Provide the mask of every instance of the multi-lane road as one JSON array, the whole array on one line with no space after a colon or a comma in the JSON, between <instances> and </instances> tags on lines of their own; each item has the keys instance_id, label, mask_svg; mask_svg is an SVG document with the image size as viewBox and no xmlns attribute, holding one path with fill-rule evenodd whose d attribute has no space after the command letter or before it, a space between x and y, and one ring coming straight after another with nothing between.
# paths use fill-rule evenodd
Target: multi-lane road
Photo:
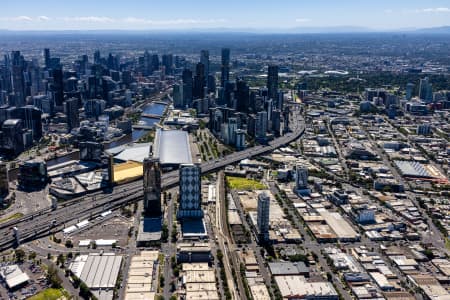
<instances>
[{"instance_id":1,"label":"multi-lane road","mask_svg":"<svg viewBox=\"0 0 450 300\"><path fill-rule=\"evenodd\" d=\"M19 242L24 242L33 240L60 230L70 224L98 215L105 210L118 207L140 200L143 196L142 181L137 181L115 187L111 193L98 193L74 199L66 202L55 210L49 208L43 209L15 220L0 224L0 251L13 247L16 243L16 238L13 234L12 227L17 227L19 236ZM290 118L291 131L281 137L274 139L266 145L259 145L239 152L235 152L218 160L205 162L201 164L202 173L205 174L221 169L228 165L236 163L244 159L260 155L272 151L297 139L304 133L305 127L303 120L296 109ZM179 180L178 175L178 171L173 171L162 175L162 184L163 188L169 188L178 185Z\"/></svg>"}]
</instances>

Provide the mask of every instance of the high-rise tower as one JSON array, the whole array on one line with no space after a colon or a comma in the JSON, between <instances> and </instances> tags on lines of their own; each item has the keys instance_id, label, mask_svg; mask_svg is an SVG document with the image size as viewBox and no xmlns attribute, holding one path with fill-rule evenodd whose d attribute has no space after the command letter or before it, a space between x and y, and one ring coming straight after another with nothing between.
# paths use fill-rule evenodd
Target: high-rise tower
<instances>
[{"instance_id":1,"label":"high-rise tower","mask_svg":"<svg viewBox=\"0 0 450 300\"><path fill-rule=\"evenodd\" d=\"M151 158L146 158L143 163L144 187L144 215L151 217L160 217L162 212L161 207L161 171L159 159Z\"/></svg>"}]
</instances>

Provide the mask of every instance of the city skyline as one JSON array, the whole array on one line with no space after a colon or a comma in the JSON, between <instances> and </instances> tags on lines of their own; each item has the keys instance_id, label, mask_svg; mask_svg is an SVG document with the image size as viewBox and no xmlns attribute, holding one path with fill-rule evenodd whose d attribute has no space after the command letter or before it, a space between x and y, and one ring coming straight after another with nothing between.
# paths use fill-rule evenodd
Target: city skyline
<instances>
[{"instance_id":1,"label":"city skyline","mask_svg":"<svg viewBox=\"0 0 450 300\"><path fill-rule=\"evenodd\" d=\"M236 0L231 0L225 5L216 1L197 1L193 3L176 0L168 2L150 2L132 1L121 4L107 5L104 1L92 2L81 0L74 3L59 3L49 0L37 2L31 1L10 2L3 4L0 16L0 29L11 30L158 30L225 29L267 31L275 30L282 31L294 28L307 29L328 30L333 27L345 27L348 31L365 29L370 30L404 30L418 28L449 26L450 6L449 1L397 1L393 2L384 0L373 3L362 3L354 0L336 3L328 0L309 2L286 1L282 4L268 1L250 1L243 3Z\"/></svg>"}]
</instances>

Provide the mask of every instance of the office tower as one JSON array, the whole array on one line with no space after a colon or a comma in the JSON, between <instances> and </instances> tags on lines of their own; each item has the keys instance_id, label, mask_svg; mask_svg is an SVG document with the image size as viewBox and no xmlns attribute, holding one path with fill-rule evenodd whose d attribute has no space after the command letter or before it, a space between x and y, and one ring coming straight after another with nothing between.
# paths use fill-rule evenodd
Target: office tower
<instances>
[{"instance_id":1,"label":"office tower","mask_svg":"<svg viewBox=\"0 0 450 300\"><path fill-rule=\"evenodd\" d=\"M12 67L11 77L14 96L14 106L19 107L25 105L26 94L24 74L25 69L24 68L24 59L20 52L21 51L13 51L11 55L12 61L11 59L12 64L11 69Z\"/></svg>"},{"instance_id":2,"label":"office tower","mask_svg":"<svg viewBox=\"0 0 450 300\"><path fill-rule=\"evenodd\" d=\"M8 195L9 191L9 186L8 167L8 163L6 162L1 161L0 164L0 197L4 197L4 196Z\"/></svg>"},{"instance_id":3,"label":"office tower","mask_svg":"<svg viewBox=\"0 0 450 300\"><path fill-rule=\"evenodd\" d=\"M272 111L271 130L276 136L280 136L281 134L281 111L277 109L276 109Z\"/></svg>"},{"instance_id":4,"label":"office tower","mask_svg":"<svg viewBox=\"0 0 450 300\"><path fill-rule=\"evenodd\" d=\"M289 115L290 113L289 106L286 106L283 111L284 130L284 132L290 131L289 126L290 122L289 124Z\"/></svg>"},{"instance_id":5,"label":"office tower","mask_svg":"<svg viewBox=\"0 0 450 300\"><path fill-rule=\"evenodd\" d=\"M201 50L200 57L200 64L201 62L204 66L204 75L207 76L209 75L210 71L209 50Z\"/></svg>"},{"instance_id":6,"label":"office tower","mask_svg":"<svg viewBox=\"0 0 450 300\"><path fill-rule=\"evenodd\" d=\"M102 115L106 107L106 101L101 99L88 99L90 100L86 100L84 104L85 114L87 118L93 118L97 119L100 115Z\"/></svg>"},{"instance_id":7,"label":"office tower","mask_svg":"<svg viewBox=\"0 0 450 300\"><path fill-rule=\"evenodd\" d=\"M419 124L416 129L416 134L419 135L430 135L431 133L431 124L427 123L423 123L425 124Z\"/></svg>"},{"instance_id":8,"label":"office tower","mask_svg":"<svg viewBox=\"0 0 450 300\"><path fill-rule=\"evenodd\" d=\"M276 108L280 110L281 111L283 111L284 105L284 93L281 91L279 91L278 94L278 96L276 104Z\"/></svg>"},{"instance_id":9,"label":"office tower","mask_svg":"<svg viewBox=\"0 0 450 300\"><path fill-rule=\"evenodd\" d=\"M159 70L160 64L160 62L158 54L153 54L151 57L151 64L152 72L155 71Z\"/></svg>"},{"instance_id":10,"label":"office tower","mask_svg":"<svg viewBox=\"0 0 450 300\"><path fill-rule=\"evenodd\" d=\"M236 132L238 129L238 123L237 118L233 117L228 119L228 143L234 145L235 145L236 141Z\"/></svg>"},{"instance_id":11,"label":"office tower","mask_svg":"<svg viewBox=\"0 0 450 300\"><path fill-rule=\"evenodd\" d=\"M50 60L51 58L50 54L50 50L49 48L45 48L44 51L44 58L45 68L49 68L50 64Z\"/></svg>"},{"instance_id":12,"label":"office tower","mask_svg":"<svg viewBox=\"0 0 450 300\"><path fill-rule=\"evenodd\" d=\"M185 218L203 218L203 212L201 208L201 201L202 197L201 190L201 166L194 164L181 164L179 171L179 181L180 179L179 191L180 201L177 216L178 219Z\"/></svg>"},{"instance_id":13,"label":"office tower","mask_svg":"<svg viewBox=\"0 0 450 300\"><path fill-rule=\"evenodd\" d=\"M407 100L411 100L412 98L414 87L415 85L412 83L408 83L406 86L406 93L405 97Z\"/></svg>"},{"instance_id":14,"label":"office tower","mask_svg":"<svg viewBox=\"0 0 450 300\"><path fill-rule=\"evenodd\" d=\"M174 107L179 109L180 108L184 108L183 93L183 85L178 83L175 83L173 86L173 97Z\"/></svg>"},{"instance_id":15,"label":"office tower","mask_svg":"<svg viewBox=\"0 0 450 300\"><path fill-rule=\"evenodd\" d=\"M148 217L157 217L161 216L162 211L161 206L161 172L160 163L159 159L151 158L145 158L143 164L143 173L144 203L144 215Z\"/></svg>"},{"instance_id":16,"label":"office tower","mask_svg":"<svg viewBox=\"0 0 450 300\"><path fill-rule=\"evenodd\" d=\"M268 90L268 97L271 99L276 100L278 97L278 66L274 65L270 65L268 68L267 86Z\"/></svg>"},{"instance_id":17,"label":"office tower","mask_svg":"<svg viewBox=\"0 0 450 300\"><path fill-rule=\"evenodd\" d=\"M296 168L296 189L297 191L306 190L308 187L308 181L307 183L308 177L308 169L299 165L297 165Z\"/></svg>"},{"instance_id":18,"label":"office tower","mask_svg":"<svg viewBox=\"0 0 450 300\"><path fill-rule=\"evenodd\" d=\"M183 88L183 106L191 106L193 98L193 84L192 71L188 69L184 69L182 74Z\"/></svg>"},{"instance_id":19,"label":"office tower","mask_svg":"<svg viewBox=\"0 0 450 300\"><path fill-rule=\"evenodd\" d=\"M11 111L11 117L17 119L21 119L23 123L24 128L31 130L33 140L39 140L42 136L42 111L32 105L27 105L22 107L16 108Z\"/></svg>"},{"instance_id":20,"label":"office tower","mask_svg":"<svg viewBox=\"0 0 450 300\"><path fill-rule=\"evenodd\" d=\"M205 65L202 63L197 63L196 68L196 74L194 77L193 97L194 99L203 98L204 96L204 87L206 86L205 75Z\"/></svg>"},{"instance_id":21,"label":"office tower","mask_svg":"<svg viewBox=\"0 0 450 300\"><path fill-rule=\"evenodd\" d=\"M207 83L208 91L209 93L217 91L216 90L216 80L214 75L212 74L211 74L207 76Z\"/></svg>"},{"instance_id":22,"label":"office tower","mask_svg":"<svg viewBox=\"0 0 450 300\"><path fill-rule=\"evenodd\" d=\"M74 98L69 98L64 104L64 110L67 117L67 122L68 132L71 132L71 130L80 126L79 115L78 99Z\"/></svg>"},{"instance_id":23,"label":"office tower","mask_svg":"<svg viewBox=\"0 0 450 300\"><path fill-rule=\"evenodd\" d=\"M237 130L236 131L236 139L235 146L238 151L244 150L246 146L245 142L245 138L246 134L245 130L239 129Z\"/></svg>"},{"instance_id":24,"label":"office tower","mask_svg":"<svg viewBox=\"0 0 450 300\"><path fill-rule=\"evenodd\" d=\"M419 97L422 101L423 100L428 103L431 103L433 100L432 84L429 81L428 77L423 78L425 79L420 79L419 93Z\"/></svg>"},{"instance_id":25,"label":"office tower","mask_svg":"<svg viewBox=\"0 0 450 300\"><path fill-rule=\"evenodd\" d=\"M272 119L272 112L274 108L273 101L272 99L267 99L264 104L264 110L267 111L268 115L268 120L271 121Z\"/></svg>"},{"instance_id":26,"label":"office tower","mask_svg":"<svg viewBox=\"0 0 450 300\"><path fill-rule=\"evenodd\" d=\"M257 113L255 123L255 135L256 139L260 140L264 140L266 139L266 135L268 128L268 120L267 113L266 111L262 111Z\"/></svg>"},{"instance_id":27,"label":"office tower","mask_svg":"<svg viewBox=\"0 0 450 300\"><path fill-rule=\"evenodd\" d=\"M237 102L236 104L236 108L238 112L248 112L249 108L250 97L249 88L248 84L242 79L237 79L236 82L236 98Z\"/></svg>"},{"instance_id":28,"label":"office tower","mask_svg":"<svg viewBox=\"0 0 450 300\"><path fill-rule=\"evenodd\" d=\"M37 188L41 188L46 185L48 181L47 166L44 161L26 161L19 165L18 183L20 188L26 190L32 190Z\"/></svg>"},{"instance_id":29,"label":"office tower","mask_svg":"<svg viewBox=\"0 0 450 300\"><path fill-rule=\"evenodd\" d=\"M4 121L2 126L3 138L2 149L12 155L16 155L22 153L24 150L23 121L19 119L9 119Z\"/></svg>"},{"instance_id":30,"label":"office tower","mask_svg":"<svg viewBox=\"0 0 450 300\"><path fill-rule=\"evenodd\" d=\"M59 108L63 106L64 96L63 72L62 69L54 69L52 70L53 84L51 90L52 90L54 97L55 106Z\"/></svg>"},{"instance_id":31,"label":"office tower","mask_svg":"<svg viewBox=\"0 0 450 300\"><path fill-rule=\"evenodd\" d=\"M165 68L165 74L170 75L174 74L173 73L173 63L174 65L173 59L173 55L171 54L164 54L162 57L162 64Z\"/></svg>"},{"instance_id":32,"label":"office tower","mask_svg":"<svg viewBox=\"0 0 450 300\"><path fill-rule=\"evenodd\" d=\"M115 56L111 54L113 53L109 53L107 60L107 65L108 69L113 70L119 70L120 61L118 56Z\"/></svg>"},{"instance_id":33,"label":"office tower","mask_svg":"<svg viewBox=\"0 0 450 300\"><path fill-rule=\"evenodd\" d=\"M100 64L101 62L101 55L99 50L96 50L94 53L94 64Z\"/></svg>"},{"instance_id":34,"label":"office tower","mask_svg":"<svg viewBox=\"0 0 450 300\"><path fill-rule=\"evenodd\" d=\"M269 240L269 231L270 209L270 199L268 195L264 192L258 195L257 214L257 222L259 241L261 242L265 242Z\"/></svg>"},{"instance_id":35,"label":"office tower","mask_svg":"<svg viewBox=\"0 0 450 300\"><path fill-rule=\"evenodd\" d=\"M225 84L229 81L230 63L230 49L228 48L223 48L221 51L221 87L225 87Z\"/></svg>"}]
</instances>

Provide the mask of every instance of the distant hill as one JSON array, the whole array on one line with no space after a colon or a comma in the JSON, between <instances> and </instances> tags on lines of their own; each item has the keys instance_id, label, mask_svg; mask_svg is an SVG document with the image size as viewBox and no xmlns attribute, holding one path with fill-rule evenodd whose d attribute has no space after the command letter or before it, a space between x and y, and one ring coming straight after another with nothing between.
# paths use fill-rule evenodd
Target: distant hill
<instances>
[{"instance_id":1,"label":"distant hill","mask_svg":"<svg viewBox=\"0 0 450 300\"><path fill-rule=\"evenodd\" d=\"M421 33L438 34L450 34L450 26L444 26L440 27L424 28L416 30L415 32Z\"/></svg>"},{"instance_id":2,"label":"distant hill","mask_svg":"<svg viewBox=\"0 0 450 300\"><path fill-rule=\"evenodd\" d=\"M219 34L230 35L253 34L342 34L387 33L420 34L450 34L450 26L435 27L429 28L408 28L386 29L375 29L367 27L353 26L316 27L315 27L307 27L277 28L234 28L228 27L208 28L174 29L132 30L116 30L112 29L104 30L38 30L16 30L0 29L0 35L4 36L31 35L45 35L49 36L56 35L93 35L97 34L102 35L118 35L165 34L184 34L188 33L197 34Z\"/></svg>"}]
</instances>

